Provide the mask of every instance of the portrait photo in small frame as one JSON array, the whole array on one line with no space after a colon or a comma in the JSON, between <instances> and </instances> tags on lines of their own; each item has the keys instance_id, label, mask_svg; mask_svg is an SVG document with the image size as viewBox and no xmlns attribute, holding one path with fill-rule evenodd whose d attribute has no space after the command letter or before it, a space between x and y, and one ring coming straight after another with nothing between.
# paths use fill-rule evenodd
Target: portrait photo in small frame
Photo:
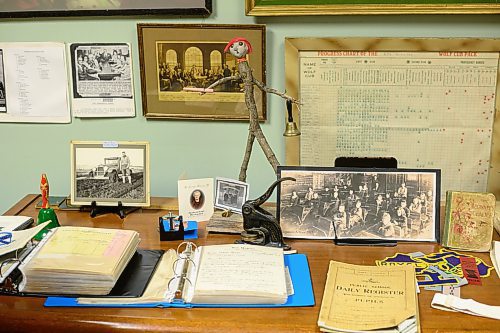
<instances>
[{"instance_id":1,"label":"portrait photo in small frame","mask_svg":"<svg viewBox=\"0 0 500 333\"><path fill-rule=\"evenodd\" d=\"M91 205L93 201L99 206L117 206L120 201L123 206L141 207L150 205L149 146L149 142L107 141L103 142L95 141L71 141L71 205Z\"/></svg>"},{"instance_id":2,"label":"portrait photo in small frame","mask_svg":"<svg viewBox=\"0 0 500 333\"><path fill-rule=\"evenodd\" d=\"M165 24L137 24L138 33L143 112L146 117L152 118L227 120L247 120L249 117L245 102L245 97L242 80L230 80L215 87L213 93L201 94L183 89L203 89L220 79L238 75L238 60L230 54L224 52L226 46L234 37L243 37L252 45L252 52L246 57L253 70L253 76L265 84L265 25L209 25ZM254 95L260 120L266 120L266 95L256 88Z\"/></svg>"},{"instance_id":3,"label":"portrait photo in small frame","mask_svg":"<svg viewBox=\"0 0 500 333\"><path fill-rule=\"evenodd\" d=\"M283 182L278 189L278 217L285 237L296 238L327 239L339 239L343 238L433 242L439 242L440 178L440 169L381 169L278 166L278 178L289 177L295 178L296 182Z\"/></svg>"},{"instance_id":4,"label":"portrait photo in small frame","mask_svg":"<svg viewBox=\"0 0 500 333\"><path fill-rule=\"evenodd\" d=\"M226 210L230 210L237 213L242 214L242 205L248 200L249 190L249 184L244 182L239 181L220 177L216 177L216 192L215 207Z\"/></svg>"}]
</instances>

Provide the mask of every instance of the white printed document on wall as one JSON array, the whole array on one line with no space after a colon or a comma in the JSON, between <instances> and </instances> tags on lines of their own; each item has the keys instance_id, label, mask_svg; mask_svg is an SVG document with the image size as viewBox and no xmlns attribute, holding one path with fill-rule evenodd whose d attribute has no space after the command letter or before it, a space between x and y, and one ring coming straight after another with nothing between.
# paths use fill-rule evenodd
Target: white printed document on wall
<instances>
[{"instance_id":1,"label":"white printed document on wall","mask_svg":"<svg viewBox=\"0 0 500 333\"><path fill-rule=\"evenodd\" d=\"M26 122L49 123L70 123L71 117L68 102L68 91L67 86L68 80L65 57L65 47L64 43L48 42L35 42L33 43L0 43L0 122Z\"/></svg>"}]
</instances>

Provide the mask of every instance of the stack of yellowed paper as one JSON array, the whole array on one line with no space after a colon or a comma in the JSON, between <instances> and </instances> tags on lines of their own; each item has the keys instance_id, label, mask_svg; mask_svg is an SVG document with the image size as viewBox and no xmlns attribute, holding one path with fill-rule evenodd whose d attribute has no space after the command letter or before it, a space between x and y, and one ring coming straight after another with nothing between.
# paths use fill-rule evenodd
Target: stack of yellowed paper
<instances>
[{"instance_id":1,"label":"stack of yellowed paper","mask_svg":"<svg viewBox=\"0 0 500 333\"><path fill-rule=\"evenodd\" d=\"M415 272L413 267L408 265L402 266L363 266L331 261L330 264L318 321L318 325L323 332L395 332L408 333L419 332L418 307Z\"/></svg>"},{"instance_id":2,"label":"stack of yellowed paper","mask_svg":"<svg viewBox=\"0 0 500 333\"><path fill-rule=\"evenodd\" d=\"M136 251L140 238L136 231L95 228L77 227L58 227L40 242L38 246L30 254L19 267L24 277L18 289L22 292L53 294L106 295L111 291L119 277Z\"/></svg>"}]
</instances>

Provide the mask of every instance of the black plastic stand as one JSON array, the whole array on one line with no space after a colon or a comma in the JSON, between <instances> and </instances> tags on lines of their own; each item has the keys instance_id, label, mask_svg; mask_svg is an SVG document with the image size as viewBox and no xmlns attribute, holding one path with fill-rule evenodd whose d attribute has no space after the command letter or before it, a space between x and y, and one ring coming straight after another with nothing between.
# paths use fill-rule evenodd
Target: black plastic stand
<instances>
[{"instance_id":1,"label":"black plastic stand","mask_svg":"<svg viewBox=\"0 0 500 333\"><path fill-rule=\"evenodd\" d=\"M344 245L355 246L395 246L397 245L397 241L380 239L363 239L347 238L337 239L337 238L333 240L333 241L335 245L340 245L340 246Z\"/></svg>"},{"instance_id":2,"label":"black plastic stand","mask_svg":"<svg viewBox=\"0 0 500 333\"><path fill-rule=\"evenodd\" d=\"M121 218L119 219L124 219L126 215L140 208L138 207L134 207L128 208L124 207L121 201L118 202L118 206L98 206L95 200L91 202L90 211L90 217L93 218L99 215L107 214L109 213L116 214Z\"/></svg>"}]
</instances>

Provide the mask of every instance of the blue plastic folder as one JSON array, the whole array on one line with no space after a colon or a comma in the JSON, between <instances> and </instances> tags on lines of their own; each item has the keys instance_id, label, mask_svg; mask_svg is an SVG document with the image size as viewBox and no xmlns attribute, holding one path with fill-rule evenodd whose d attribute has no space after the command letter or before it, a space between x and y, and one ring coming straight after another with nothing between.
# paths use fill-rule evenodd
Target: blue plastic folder
<instances>
[{"instance_id":1,"label":"blue plastic folder","mask_svg":"<svg viewBox=\"0 0 500 333\"><path fill-rule=\"evenodd\" d=\"M216 307L221 308L225 307L234 308L263 308L286 307L291 307L314 306L315 304L313 291L308 262L305 254L292 254L290 255L285 255L285 264L289 269L290 274L292 281L294 290L294 294L288 297L287 303L281 304L201 304L179 303L158 302L142 304L86 304L77 304L77 298L57 297L48 297L44 305L48 307L119 307L124 308L128 307L135 308L171 307L176 308L188 308L203 307L207 308Z\"/></svg>"}]
</instances>

